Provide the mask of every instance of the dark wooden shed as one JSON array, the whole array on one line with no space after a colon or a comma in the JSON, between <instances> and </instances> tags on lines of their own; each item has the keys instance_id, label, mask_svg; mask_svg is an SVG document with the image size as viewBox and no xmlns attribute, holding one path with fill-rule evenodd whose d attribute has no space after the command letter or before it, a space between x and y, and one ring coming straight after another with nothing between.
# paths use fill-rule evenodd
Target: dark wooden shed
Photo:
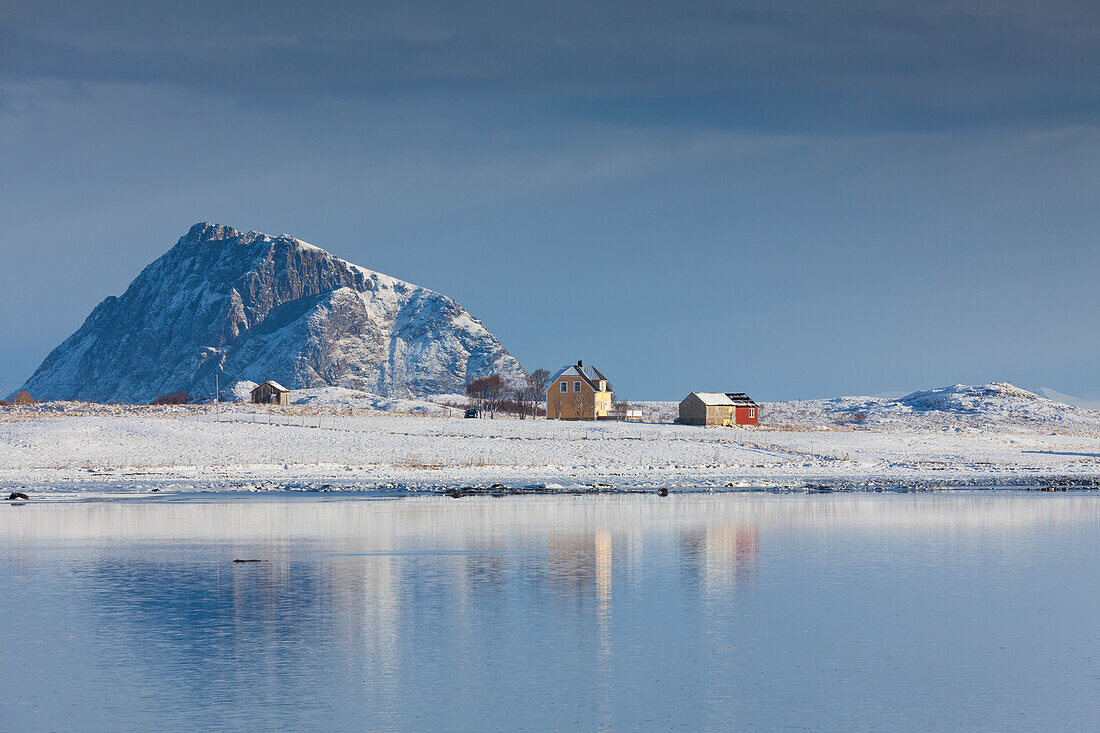
<instances>
[{"instance_id":1,"label":"dark wooden shed","mask_svg":"<svg viewBox=\"0 0 1100 733\"><path fill-rule=\"evenodd\" d=\"M290 391L278 383L270 380L259 385L251 391L252 402L256 404L276 404L285 406L289 404L289 397Z\"/></svg>"}]
</instances>

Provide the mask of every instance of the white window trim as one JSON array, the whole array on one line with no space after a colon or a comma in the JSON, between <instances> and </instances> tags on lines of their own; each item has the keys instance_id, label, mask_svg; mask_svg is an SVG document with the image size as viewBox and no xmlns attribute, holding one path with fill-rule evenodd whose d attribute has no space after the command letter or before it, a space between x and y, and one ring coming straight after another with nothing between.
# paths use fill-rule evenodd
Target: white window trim
<instances>
[{"instance_id":1,"label":"white window trim","mask_svg":"<svg viewBox=\"0 0 1100 733\"><path fill-rule=\"evenodd\" d=\"M568 392L568 381L564 380L559 383L560 387L560 393L564 393Z\"/></svg>"},{"instance_id":2,"label":"white window trim","mask_svg":"<svg viewBox=\"0 0 1100 733\"><path fill-rule=\"evenodd\" d=\"M756 414L756 412L755 408L749 408L749 413L748 417L751 419L755 418Z\"/></svg>"},{"instance_id":3,"label":"white window trim","mask_svg":"<svg viewBox=\"0 0 1100 733\"><path fill-rule=\"evenodd\" d=\"M581 392L581 381L578 380L573 382L574 392Z\"/></svg>"}]
</instances>

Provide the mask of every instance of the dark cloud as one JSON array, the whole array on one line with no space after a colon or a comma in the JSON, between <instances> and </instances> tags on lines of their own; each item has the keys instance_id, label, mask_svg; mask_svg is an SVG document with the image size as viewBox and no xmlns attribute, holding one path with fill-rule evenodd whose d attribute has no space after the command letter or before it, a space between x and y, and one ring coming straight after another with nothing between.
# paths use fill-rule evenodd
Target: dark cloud
<instances>
[{"instance_id":1,"label":"dark cloud","mask_svg":"<svg viewBox=\"0 0 1100 733\"><path fill-rule=\"evenodd\" d=\"M19 384L105 295L116 293L199 219L305 237L353 261L449 293L483 319L527 366L552 366L580 354L622 374L620 388L631 398L678 398L693 385L736 381L764 397L815 396L1005 378L1080 394L1093 390L1100 346L1087 339L1100 315L1096 281L1100 146L1100 3L1063 0L773 0L750 2L574 0L386 3L0 0L0 294L0 379ZM601 328L573 330L556 342L554 322L589 323L596 312ZM684 342L708 343L709 353L684 356ZM714 341L714 333L732 328L739 339ZM595 253L603 267L576 269Z\"/></svg>"},{"instance_id":2,"label":"dark cloud","mask_svg":"<svg viewBox=\"0 0 1100 733\"><path fill-rule=\"evenodd\" d=\"M435 95L520 95L566 113L639 123L780 129L931 129L991 125L1096 122L1100 111L1100 6L1092 2L896 2L680 3L658 2L308 3L132 3L40 2L15 5L0 21L0 79L160 83L280 104L299 102L317 94L361 99Z\"/></svg>"}]
</instances>

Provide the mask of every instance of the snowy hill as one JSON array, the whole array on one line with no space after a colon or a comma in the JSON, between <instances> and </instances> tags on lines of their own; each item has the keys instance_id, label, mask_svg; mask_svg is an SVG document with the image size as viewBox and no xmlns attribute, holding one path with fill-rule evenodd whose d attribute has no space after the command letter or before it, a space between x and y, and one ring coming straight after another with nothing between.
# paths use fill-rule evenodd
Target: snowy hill
<instances>
[{"instance_id":1,"label":"snowy hill","mask_svg":"<svg viewBox=\"0 0 1100 733\"><path fill-rule=\"evenodd\" d=\"M762 421L768 424L824 427L838 425L857 425L914 428L927 427L1018 428L1088 432L1100 430L1100 412L1072 406L1043 397L1006 383L993 383L986 385L956 385L914 392L899 398L847 397L819 400L807 400L768 404L761 411Z\"/></svg>"},{"instance_id":2,"label":"snowy hill","mask_svg":"<svg viewBox=\"0 0 1100 733\"><path fill-rule=\"evenodd\" d=\"M92 401L146 402L159 395L185 390L193 396L213 395L216 373L225 386L240 380L259 382L272 378L292 388L339 386L389 397L405 397L461 391L467 379L497 372L512 382L524 378L523 368L482 324L447 296L343 261L321 249L286 235L275 237L257 232L241 233L229 227L200 223L139 275L121 297L108 297L94 309L81 328L53 351L22 387L39 400L76 399Z\"/></svg>"}]
</instances>

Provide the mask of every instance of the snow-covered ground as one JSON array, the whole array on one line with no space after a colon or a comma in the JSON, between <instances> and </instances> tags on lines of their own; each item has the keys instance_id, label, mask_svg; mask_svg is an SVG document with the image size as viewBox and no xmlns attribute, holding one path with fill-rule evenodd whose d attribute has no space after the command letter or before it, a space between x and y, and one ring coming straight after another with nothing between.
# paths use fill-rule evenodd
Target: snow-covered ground
<instances>
[{"instance_id":1,"label":"snow-covered ground","mask_svg":"<svg viewBox=\"0 0 1100 733\"><path fill-rule=\"evenodd\" d=\"M344 408L402 414L446 416L455 412L455 408L466 405L468 398L464 395L438 395L431 400L408 398L391 398L357 390L339 387L326 387L292 392L294 405L324 408Z\"/></svg>"},{"instance_id":2,"label":"snow-covered ground","mask_svg":"<svg viewBox=\"0 0 1100 733\"><path fill-rule=\"evenodd\" d=\"M1077 407L1042 397L1009 384L996 383L976 386L960 385L920 391L898 398L849 397L764 404L761 410L762 421L773 426L829 428L839 426L885 428L921 428L966 427L982 430L1032 430L1092 434L1100 434L1100 412Z\"/></svg>"},{"instance_id":3,"label":"snow-covered ground","mask_svg":"<svg viewBox=\"0 0 1100 733\"><path fill-rule=\"evenodd\" d=\"M753 428L708 428L652 423L570 423L541 420L465 420L433 401L416 415L399 415L348 405L348 396L326 391L284 410L243 405L223 406L217 416L210 406L136 407L61 403L0 410L0 481L8 491L26 489L43 492L142 492L152 490L302 488L428 488L495 484L575 488L601 484L618 488L669 487L931 486L965 484L1017 485L1070 480L1087 486L1100 481L1100 413L1057 403L1001 385L936 389L897 400L862 398L766 404L761 408L768 424ZM417 405L400 405L403 412L413 412Z\"/></svg>"}]
</instances>

